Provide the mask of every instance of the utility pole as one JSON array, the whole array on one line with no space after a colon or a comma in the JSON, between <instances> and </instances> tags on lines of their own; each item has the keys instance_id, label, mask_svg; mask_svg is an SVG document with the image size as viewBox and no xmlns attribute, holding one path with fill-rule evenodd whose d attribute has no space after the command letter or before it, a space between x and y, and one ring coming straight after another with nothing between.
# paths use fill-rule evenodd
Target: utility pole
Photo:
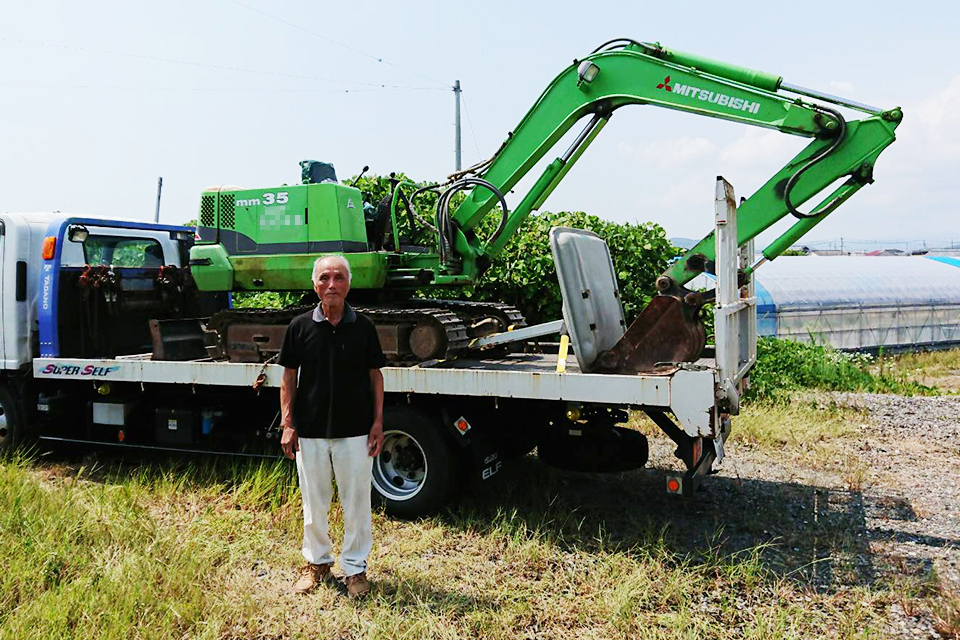
<instances>
[{"instance_id":1,"label":"utility pole","mask_svg":"<svg viewBox=\"0 0 960 640\"><path fill-rule=\"evenodd\" d=\"M460 116L461 92L460 81L456 79L453 89L455 96L455 170L460 171L462 167L461 144L461 114Z\"/></svg>"},{"instance_id":2,"label":"utility pole","mask_svg":"<svg viewBox=\"0 0 960 640\"><path fill-rule=\"evenodd\" d=\"M162 176L158 177L157 196L155 215L155 223L159 223L160 205L162 185Z\"/></svg>"}]
</instances>

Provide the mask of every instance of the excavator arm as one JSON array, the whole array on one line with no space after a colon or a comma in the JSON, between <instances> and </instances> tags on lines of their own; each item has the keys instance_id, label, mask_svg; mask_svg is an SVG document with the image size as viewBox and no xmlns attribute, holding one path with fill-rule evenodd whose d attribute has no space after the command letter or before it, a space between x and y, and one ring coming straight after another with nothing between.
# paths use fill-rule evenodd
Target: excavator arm
<instances>
[{"instance_id":1,"label":"excavator arm","mask_svg":"<svg viewBox=\"0 0 960 640\"><path fill-rule=\"evenodd\" d=\"M790 229L763 251L766 258L773 259L864 185L872 181L873 164L881 151L895 139L894 131L903 116L898 108L885 111L785 84L779 77L636 41L611 41L582 60L577 60L555 78L507 138L493 158L475 169L473 179L463 172L449 189L469 190L466 199L454 210L437 210L442 262L435 284L461 283L473 280L504 247L529 213L536 211L602 129L616 109L629 104L652 105L779 130L785 133L812 138L812 142L739 207L738 243L745 243L791 212L799 219ZM484 241L473 231L503 198L578 121L590 117L587 125L564 154L552 161L512 211L501 211L502 220L496 232ZM712 233L701 241L665 273L673 284L682 285L709 267L715 256ZM783 95L776 91L785 90L856 109L871 114L863 120L847 122L837 110ZM849 178L806 215L797 208L843 177Z\"/></svg>"}]
</instances>

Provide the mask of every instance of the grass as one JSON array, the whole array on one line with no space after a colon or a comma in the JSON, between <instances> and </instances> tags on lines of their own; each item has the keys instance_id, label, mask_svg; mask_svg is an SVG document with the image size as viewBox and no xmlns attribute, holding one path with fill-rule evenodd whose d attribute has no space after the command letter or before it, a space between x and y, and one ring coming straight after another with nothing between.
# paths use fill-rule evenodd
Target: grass
<instances>
[{"instance_id":1,"label":"grass","mask_svg":"<svg viewBox=\"0 0 960 640\"><path fill-rule=\"evenodd\" d=\"M928 597L927 603L936 618L935 630L944 638L960 638L960 593L953 590L941 591L936 589L933 594Z\"/></svg>"},{"instance_id":2,"label":"grass","mask_svg":"<svg viewBox=\"0 0 960 640\"><path fill-rule=\"evenodd\" d=\"M264 488L270 484L274 494L290 498L293 486L281 467L252 467L223 483L214 480L221 471L208 466L195 471L169 469L158 474L147 468L132 470L116 469L92 481L83 467L66 475L48 467L34 467L21 458L0 465L0 543L5 571L0 578L0 638L81 637L182 637L215 638L223 636L226 604L213 594L224 588L229 574L222 569L242 563L252 554L263 554L274 545L267 527L256 525L265 514L270 522L287 510L283 501L266 499Z\"/></svg>"},{"instance_id":3,"label":"grass","mask_svg":"<svg viewBox=\"0 0 960 640\"><path fill-rule=\"evenodd\" d=\"M758 360L750 376L751 385L746 395L746 401L787 401L798 392L817 390L893 393L908 395L936 395L939 390L911 378L903 369L896 366L888 366L882 359L879 364L869 355L840 352L828 346L806 344L771 338L763 338L758 341Z\"/></svg>"},{"instance_id":4,"label":"grass","mask_svg":"<svg viewBox=\"0 0 960 640\"><path fill-rule=\"evenodd\" d=\"M470 495L459 509L420 521L398 521L375 513L375 544L370 573L376 588L364 603L350 602L339 589L323 588L308 597L296 597L288 591L300 564L301 507L293 466L286 462L121 461L83 465L18 456L0 461L0 640L43 638L494 638L881 638L890 606L930 610L945 637L960 631L960 596L927 584L909 585L858 580L855 561L862 550L845 503L855 499L862 473L853 456L841 456L842 444L856 437L865 417L852 409L817 402L795 390L789 395L768 394L746 404L733 432L733 442L838 471L848 490L827 492L789 483L770 483L767 497L735 506L675 502L636 487L647 471L600 478L548 470L531 460L521 472L502 478L494 491ZM833 369L812 364L808 353L792 363L807 370L796 380L820 371L819 384L927 391L910 372L919 367L945 378L957 369L957 353L920 355L853 365L873 378L863 378L842 361ZM820 519L805 530L769 537L766 532L798 504ZM787 571L770 560L815 537L824 551L788 558ZM829 589L804 579L804 574L831 571ZM334 539L339 539L343 521L335 504L331 522ZM791 359L782 357L769 373L789 373ZM746 535L746 543L729 545L726 538Z\"/></svg>"},{"instance_id":5,"label":"grass","mask_svg":"<svg viewBox=\"0 0 960 640\"><path fill-rule=\"evenodd\" d=\"M867 419L865 411L839 406L835 403L819 401L815 398L802 396L785 403L750 403L745 405L736 420L736 427L732 433L732 440L764 448L779 449L784 447L795 448L813 447L819 444L856 436Z\"/></svg>"},{"instance_id":6,"label":"grass","mask_svg":"<svg viewBox=\"0 0 960 640\"><path fill-rule=\"evenodd\" d=\"M512 484L505 488L513 497L502 507L502 495L472 498L459 510L428 519L403 523L376 513L371 575L377 586L370 599L352 603L337 589L325 588L306 598L288 593L299 563L300 505L290 464L155 464L91 469L19 458L0 463L0 638L456 638L604 638L627 637L674 638L863 637L878 633L886 593L853 586L842 596L822 594L772 573L762 559L762 546L726 554L715 540L696 544L697 552L682 552L639 510L610 520L566 500L558 490L563 475L547 472L533 485ZM336 538L343 521L335 508L332 523ZM626 537L614 529L626 522L632 534Z\"/></svg>"},{"instance_id":7,"label":"grass","mask_svg":"<svg viewBox=\"0 0 960 640\"><path fill-rule=\"evenodd\" d=\"M889 356L882 356L877 359L871 369L878 374L891 375L926 385L939 387L943 391L954 393L960 392L960 348L949 350L925 351Z\"/></svg>"}]
</instances>

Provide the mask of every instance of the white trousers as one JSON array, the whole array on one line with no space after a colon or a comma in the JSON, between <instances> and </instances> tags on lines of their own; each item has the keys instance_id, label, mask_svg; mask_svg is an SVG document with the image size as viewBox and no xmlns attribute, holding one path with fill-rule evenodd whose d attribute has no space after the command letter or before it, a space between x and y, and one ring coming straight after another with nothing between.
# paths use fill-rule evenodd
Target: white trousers
<instances>
[{"instance_id":1,"label":"white trousers","mask_svg":"<svg viewBox=\"0 0 960 640\"><path fill-rule=\"evenodd\" d=\"M333 481L335 477L344 517L344 538L341 552L340 565L346 577L366 571L366 561L372 547L371 498L372 458L368 455L367 435L354 437L330 439L320 438L300 438L296 459L304 513L303 557L311 564L326 564L334 561L328 527L328 514L333 492Z\"/></svg>"}]
</instances>

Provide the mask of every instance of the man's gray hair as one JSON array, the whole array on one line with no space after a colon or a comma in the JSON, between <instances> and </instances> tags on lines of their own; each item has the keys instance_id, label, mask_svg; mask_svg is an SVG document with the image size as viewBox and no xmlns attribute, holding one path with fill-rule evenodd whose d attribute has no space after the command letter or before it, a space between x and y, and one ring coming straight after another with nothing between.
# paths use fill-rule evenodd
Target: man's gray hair
<instances>
[{"instance_id":1,"label":"man's gray hair","mask_svg":"<svg viewBox=\"0 0 960 640\"><path fill-rule=\"evenodd\" d=\"M328 256L320 256L315 262L313 266L312 277L312 281L315 286L317 284L322 262L327 260L338 261L343 267L347 274L348 284L352 282L352 274L349 263L343 256L337 255L330 255Z\"/></svg>"}]
</instances>

